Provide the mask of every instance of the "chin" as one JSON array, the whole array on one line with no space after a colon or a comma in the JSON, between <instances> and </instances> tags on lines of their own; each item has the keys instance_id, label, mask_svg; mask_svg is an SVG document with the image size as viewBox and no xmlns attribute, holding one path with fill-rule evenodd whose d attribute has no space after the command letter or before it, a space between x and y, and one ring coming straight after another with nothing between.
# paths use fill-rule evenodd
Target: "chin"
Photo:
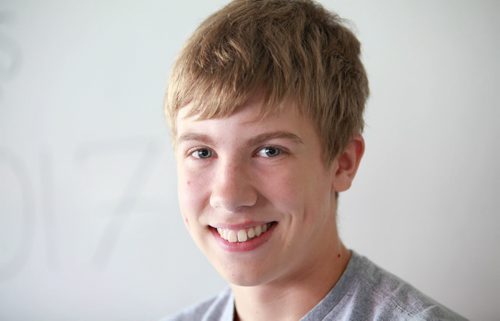
<instances>
[{"instance_id":1,"label":"chin","mask_svg":"<svg viewBox=\"0 0 500 321\"><path fill-rule=\"evenodd\" d=\"M253 287L261 285L265 283L266 282L264 282L258 278L240 277L227 277L229 278L225 278L227 282L231 284L232 285L242 287Z\"/></svg>"},{"instance_id":2,"label":"chin","mask_svg":"<svg viewBox=\"0 0 500 321\"><path fill-rule=\"evenodd\" d=\"M249 287L261 285L267 283L270 279L269 275L260 269L246 267L236 266L227 267L223 268L219 266L215 268L219 273L226 281L232 285L245 287Z\"/></svg>"}]
</instances>

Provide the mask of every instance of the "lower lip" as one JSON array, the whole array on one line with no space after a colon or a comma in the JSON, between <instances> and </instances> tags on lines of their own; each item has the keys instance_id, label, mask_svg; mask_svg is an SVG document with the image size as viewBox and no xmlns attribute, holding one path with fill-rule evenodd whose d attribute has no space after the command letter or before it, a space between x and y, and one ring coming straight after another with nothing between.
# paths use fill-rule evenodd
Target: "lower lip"
<instances>
[{"instance_id":1,"label":"lower lip","mask_svg":"<svg viewBox=\"0 0 500 321\"><path fill-rule=\"evenodd\" d=\"M216 239L223 249L229 252L247 252L252 251L258 248L268 241L272 235L277 224L278 223L273 223L266 232L262 233L260 236L256 237L244 242L230 242L222 238L219 234L215 228L209 227L212 233Z\"/></svg>"}]
</instances>

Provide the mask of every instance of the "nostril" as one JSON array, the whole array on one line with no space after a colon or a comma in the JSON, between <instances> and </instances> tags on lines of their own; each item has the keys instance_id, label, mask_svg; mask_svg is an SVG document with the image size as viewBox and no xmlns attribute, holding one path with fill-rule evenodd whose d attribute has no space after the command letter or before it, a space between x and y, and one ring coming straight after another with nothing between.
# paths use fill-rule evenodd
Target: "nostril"
<instances>
[{"instance_id":1,"label":"nostril","mask_svg":"<svg viewBox=\"0 0 500 321\"><path fill-rule=\"evenodd\" d=\"M217 209L222 209L229 212L234 212L239 211L244 208L251 207L256 205L258 198L258 194L254 188L250 186L242 186L244 187L239 187L228 190L214 189L212 191L209 202L211 207Z\"/></svg>"}]
</instances>

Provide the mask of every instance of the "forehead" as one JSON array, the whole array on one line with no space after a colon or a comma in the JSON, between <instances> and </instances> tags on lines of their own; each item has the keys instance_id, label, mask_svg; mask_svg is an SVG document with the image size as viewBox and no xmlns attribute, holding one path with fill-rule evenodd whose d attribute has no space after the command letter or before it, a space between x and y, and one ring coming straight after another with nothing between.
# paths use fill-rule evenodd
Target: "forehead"
<instances>
[{"instance_id":1,"label":"forehead","mask_svg":"<svg viewBox=\"0 0 500 321\"><path fill-rule=\"evenodd\" d=\"M269 106L265 106L261 100L253 99L248 102L229 115L225 116L218 116L210 118L204 118L196 114L192 116L192 106L188 105L178 111L176 118L176 138L188 131L202 131L215 132L220 131L226 134L238 134L245 128L258 128L277 129L282 128L295 129L299 130L310 123L308 117L303 117L300 111L293 102L284 102L276 108L269 108Z\"/></svg>"}]
</instances>

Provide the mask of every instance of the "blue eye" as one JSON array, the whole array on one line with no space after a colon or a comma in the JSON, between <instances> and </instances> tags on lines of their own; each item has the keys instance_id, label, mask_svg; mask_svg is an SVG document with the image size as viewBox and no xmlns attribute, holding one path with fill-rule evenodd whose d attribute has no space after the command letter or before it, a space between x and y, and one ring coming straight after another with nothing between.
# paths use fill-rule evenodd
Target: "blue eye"
<instances>
[{"instance_id":1,"label":"blue eye","mask_svg":"<svg viewBox=\"0 0 500 321\"><path fill-rule=\"evenodd\" d=\"M262 157L266 157L270 158L279 156L282 152L282 150L281 149L276 147L268 146L269 147L265 147L259 150L257 154Z\"/></svg>"},{"instance_id":2,"label":"blue eye","mask_svg":"<svg viewBox=\"0 0 500 321\"><path fill-rule=\"evenodd\" d=\"M192 152L191 155L192 156L195 158L204 159L209 158L212 156L212 152L210 149L202 148L203 149L198 149Z\"/></svg>"}]
</instances>

